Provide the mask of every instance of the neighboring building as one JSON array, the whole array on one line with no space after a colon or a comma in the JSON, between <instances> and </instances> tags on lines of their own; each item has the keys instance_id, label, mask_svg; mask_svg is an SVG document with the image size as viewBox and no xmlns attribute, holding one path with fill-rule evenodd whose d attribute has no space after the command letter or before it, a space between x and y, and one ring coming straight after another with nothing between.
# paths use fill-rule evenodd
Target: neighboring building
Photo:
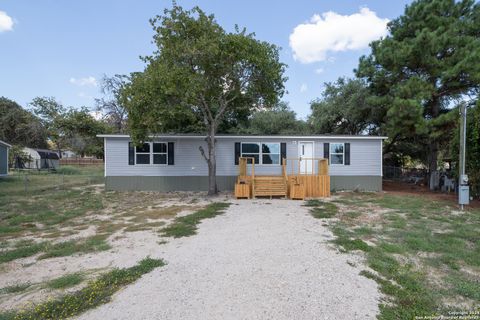
<instances>
[{"instance_id":1,"label":"neighboring building","mask_svg":"<svg viewBox=\"0 0 480 320\"><path fill-rule=\"evenodd\" d=\"M74 152L70 150L62 150L61 153L61 158L76 158L77 156L78 155Z\"/></svg>"},{"instance_id":2,"label":"neighboring building","mask_svg":"<svg viewBox=\"0 0 480 320\"><path fill-rule=\"evenodd\" d=\"M282 158L325 158L329 160L329 171L332 190L357 190L378 191L382 190L382 144L385 137L373 136L348 136L334 135L288 136L218 135L216 148L217 184L220 190L233 190L238 173L238 158L242 156L256 158L255 175L282 175ZM110 190L145 190L168 191L208 191L208 167L199 150L201 146L207 153L207 146L203 135L156 135L141 147L134 147L128 135L112 135L107 134L98 136L104 138L106 188ZM315 169L304 161L299 164L300 173L310 174Z\"/></svg>"},{"instance_id":3,"label":"neighboring building","mask_svg":"<svg viewBox=\"0 0 480 320\"><path fill-rule=\"evenodd\" d=\"M16 161L16 167L22 169L39 169L37 170L46 169L57 169L59 166L59 156L57 152L52 150L44 149L37 149L25 147L22 151L28 155L31 161Z\"/></svg>"},{"instance_id":4,"label":"neighboring building","mask_svg":"<svg viewBox=\"0 0 480 320\"><path fill-rule=\"evenodd\" d=\"M8 173L8 166L9 150L12 146L8 144L7 143L0 140L0 176L6 176Z\"/></svg>"}]
</instances>

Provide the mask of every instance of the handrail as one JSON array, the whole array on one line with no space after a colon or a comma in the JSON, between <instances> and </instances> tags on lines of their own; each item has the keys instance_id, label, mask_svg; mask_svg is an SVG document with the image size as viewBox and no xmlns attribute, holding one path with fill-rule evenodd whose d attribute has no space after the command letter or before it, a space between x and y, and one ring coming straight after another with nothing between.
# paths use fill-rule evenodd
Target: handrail
<instances>
[{"instance_id":1,"label":"handrail","mask_svg":"<svg viewBox=\"0 0 480 320\"><path fill-rule=\"evenodd\" d=\"M296 175L298 180L300 174L301 163L303 161L312 161L312 173L306 175L314 175L315 169L316 167L317 169L317 175L329 175L328 164L328 159L324 158L311 158L302 157L298 158L284 158L285 164L285 168L289 167L288 166L288 161L291 161L291 173L292 175ZM294 162L297 162L297 166L296 171L294 166ZM315 161L317 164L317 166L315 166ZM322 162L322 167L321 165Z\"/></svg>"}]
</instances>

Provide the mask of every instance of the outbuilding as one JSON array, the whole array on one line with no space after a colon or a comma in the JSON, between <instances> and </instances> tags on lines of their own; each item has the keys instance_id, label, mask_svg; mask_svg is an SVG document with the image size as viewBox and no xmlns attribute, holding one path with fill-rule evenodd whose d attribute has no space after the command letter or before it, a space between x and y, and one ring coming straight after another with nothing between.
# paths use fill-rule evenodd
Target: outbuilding
<instances>
[{"instance_id":1,"label":"outbuilding","mask_svg":"<svg viewBox=\"0 0 480 320\"><path fill-rule=\"evenodd\" d=\"M6 176L8 173L8 164L9 154L9 150L12 146L10 145L5 142L0 140L0 176Z\"/></svg>"},{"instance_id":2,"label":"outbuilding","mask_svg":"<svg viewBox=\"0 0 480 320\"><path fill-rule=\"evenodd\" d=\"M233 190L238 180L240 158L253 158L255 162L255 178L263 176L282 176L282 170L288 170L287 174L306 175L317 174L315 163L307 159L321 159L326 160L331 190L349 190L382 191L382 144L385 137L360 135L312 135L308 136L264 135L216 135L217 185L220 190ZM98 136L104 138L106 188L110 190L199 191L208 191L208 167L198 148L207 149L205 136L192 134L160 135L151 136L142 146L135 146L129 135L104 134ZM283 166L283 160L293 159L292 163L297 167Z\"/></svg>"},{"instance_id":3,"label":"outbuilding","mask_svg":"<svg viewBox=\"0 0 480 320\"><path fill-rule=\"evenodd\" d=\"M52 169L57 169L59 166L59 156L57 152L51 150L45 149L37 149L25 147L22 151L29 156L29 161L25 161L20 163L17 163L16 166L21 169L36 169L40 170L45 169L51 170Z\"/></svg>"}]
</instances>

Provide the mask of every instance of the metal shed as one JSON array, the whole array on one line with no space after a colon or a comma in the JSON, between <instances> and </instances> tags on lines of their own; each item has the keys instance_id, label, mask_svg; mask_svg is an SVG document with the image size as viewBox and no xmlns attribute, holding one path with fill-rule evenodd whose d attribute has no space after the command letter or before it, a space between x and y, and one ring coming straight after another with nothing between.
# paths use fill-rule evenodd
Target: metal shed
<instances>
[{"instance_id":1,"label":"metal shed","mask_svg":"<svg viewBox=\"0 0 480 320\"><path fill-rule=\"evenodd\" d=\"M10 145L5 142L0 140L0 176L6 176L8 173L8 166L9 150L12 146Z\"/></svg>"}]
</instances>

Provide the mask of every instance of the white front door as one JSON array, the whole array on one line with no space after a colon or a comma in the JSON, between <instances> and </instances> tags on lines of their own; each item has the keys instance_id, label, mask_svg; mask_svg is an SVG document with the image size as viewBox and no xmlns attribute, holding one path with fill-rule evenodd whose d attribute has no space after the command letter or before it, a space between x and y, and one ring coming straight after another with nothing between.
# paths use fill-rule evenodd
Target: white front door
<instances>
[{"instance_id":1,"label":"white front door","mask_svg":"<svg viewBox=\"0 0 480 320\"><path fill-rule=\"evenodd\" d=\"M313 142L300 142L299 144L299 148L300 170L300 174L312 174L313 172L313 160L312 160L314 156L313 149Z\"/></svg>"}]
</instances>

